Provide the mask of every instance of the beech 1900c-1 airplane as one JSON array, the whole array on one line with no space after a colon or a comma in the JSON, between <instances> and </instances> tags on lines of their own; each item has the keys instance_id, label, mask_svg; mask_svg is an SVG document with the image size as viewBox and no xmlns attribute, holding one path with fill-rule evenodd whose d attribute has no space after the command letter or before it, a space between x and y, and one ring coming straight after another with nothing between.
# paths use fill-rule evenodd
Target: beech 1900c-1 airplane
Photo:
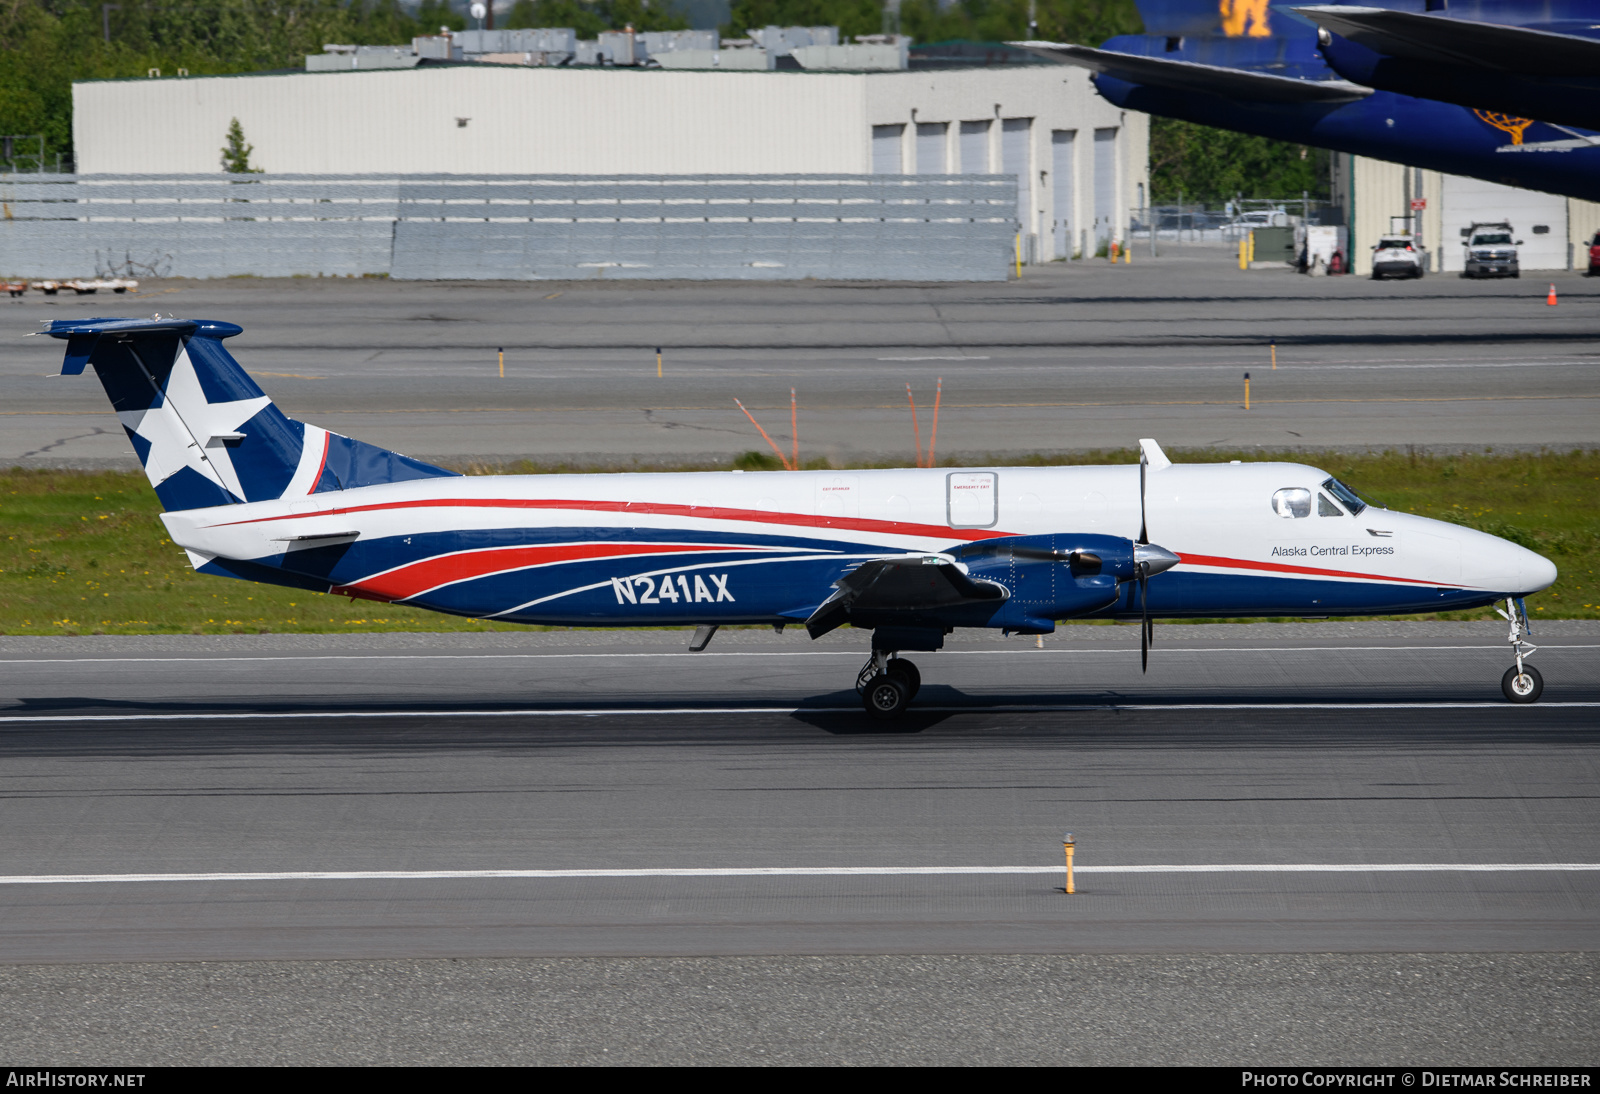
<instances>
[{"instance_id":1,"label":"beech 1900c-1 airplane","mask_svg":"<svg viewBox=\"0 0 1600 1094\"><path fill-rule=\"evenodd\" d=\"M1534 702L1544 687L1538 671L1524 662L1528 619L1521 598L1554 582L1554 564L1515 544L1475 530L1374 507L1323 470L1291 463L1172 465L1154 440L1144 440L1138 466L611 474L467 477L286 417L222 345L242 328L225 322L155 318L50 321L43 332L67 341L64 375L94 367L165 509L165 527L199 572L413 606L469 617L562 626L697 626L691 649L703 649L718 625L803 623L813 639L845 623L872 631L872 654L856 680L866 709L879 718L899 715L921 685L918 671L900 652L937 650L956 626L1045 635L1064 619L1139 619L1146 666L1154 617L1337 616L1434 612L1503 603L1515 662L1501 684L1511 702Z\"/></svg>"}]
</instances>

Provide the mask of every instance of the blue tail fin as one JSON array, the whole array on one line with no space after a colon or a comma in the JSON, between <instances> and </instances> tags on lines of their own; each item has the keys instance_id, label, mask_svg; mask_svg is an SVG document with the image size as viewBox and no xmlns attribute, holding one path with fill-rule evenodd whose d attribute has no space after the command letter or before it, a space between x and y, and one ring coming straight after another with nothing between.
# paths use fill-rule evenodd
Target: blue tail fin
<instances>
[{"instance_id":1,"label":"blue tail fin","mask_svg":"<svg viewBox=\"0 0 1600 1094\"><path fill-rule=\"evenodd\" d=\"M242 332L239 326L221 322L154 318L144 319L53 320L43 333L68 340L62 374L81 374L87 364L94 367L166 511L299 496L395 481L453 475L450 471L288 418L273 404L223 346L222 340Z\"/></svg>"}]
</instances>

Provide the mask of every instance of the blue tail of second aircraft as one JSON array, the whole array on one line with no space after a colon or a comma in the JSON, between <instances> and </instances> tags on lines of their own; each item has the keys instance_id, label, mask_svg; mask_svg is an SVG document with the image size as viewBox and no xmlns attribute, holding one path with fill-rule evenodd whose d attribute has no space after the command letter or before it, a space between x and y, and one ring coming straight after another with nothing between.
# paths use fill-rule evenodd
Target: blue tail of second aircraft
<instances>
[{"instance_id":1,"label":"blue tail of second aircraft","mask_svg":"<svg viewBox=\"0 0 1600 1094\"><path fill-rule=\"evenodd\" d=\"M234 323L158 318L140 320L112 318L52 321L43 333L68 341L62 374L80 374L92 364L164 508L169 511L300 496L395 481L454 475L450 471L288 418L267 397L224 347L223 340L242 331Z\"/></svg>"}]
</instances>

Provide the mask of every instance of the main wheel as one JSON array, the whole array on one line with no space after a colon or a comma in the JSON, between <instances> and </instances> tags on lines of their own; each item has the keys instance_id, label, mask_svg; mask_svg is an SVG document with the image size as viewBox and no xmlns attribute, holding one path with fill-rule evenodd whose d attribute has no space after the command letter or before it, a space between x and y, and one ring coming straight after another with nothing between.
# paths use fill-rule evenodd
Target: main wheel
<instances>
[{"instance_id":1,"label":"main wheel","mask_svg":"<svg viewBox=\"0 0 1600 1094\"><path fill-rule=\"evenodd\" d=\"M898 718L904 711L908 702L907 692L901 681L887 674L879 674L870 681L864 690L862 696L865 710L876 719L888 721Z\"/></svg>"},{"instance_id":2,"label":"main wheel","mask_svg":"<svg viewBox=\"0 0 1600 1094\"><path fill-rule=\"evenodd\" d=\"M887 674L900 681L906 692L907 702L914 700L920 688L921 680L919 671L913 663L907 660L896 658L888 662L885 670Z\"/></svg>"},{"instance_id":3,"label":"main wheel","mask_svg":"<svg viewBox=\"0 0 1600 1094\"><path fill-rule=\"evenodd\" d=\"M1536 702L1542 694L1543 686L1542 676L1537 669L1530 665L1525 664L1520 673L1514 665L1508 669L1502 679L1502 690L1507 699L1512 703L1525 704Z\"/></svg>"}]
</instances>

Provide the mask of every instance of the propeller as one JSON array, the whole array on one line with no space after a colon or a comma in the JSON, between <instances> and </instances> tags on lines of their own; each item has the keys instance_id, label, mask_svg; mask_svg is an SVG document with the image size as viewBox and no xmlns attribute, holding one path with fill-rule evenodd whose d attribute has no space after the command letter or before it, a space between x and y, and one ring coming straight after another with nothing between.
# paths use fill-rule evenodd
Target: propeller
<instances>
[{"instance_id":1,"label":"propeller","mask_svg":"<svg viewBox=\"0 0 1600 1094\"><path fill-rule=\"evenodd\" d=\"M1146 509L1146 495L1148 456L1142 443L1139 464L1141 527L1135 550L1135 567L1139 590L1141 621L1141 672L1147 674L1149 649L1153 639L1153 625L1148 610L1147 595L1150 566L1148 562L1139 558L1139 546L1149 546Z\"/></svg>"},{"instance_id":2,"label":"propeller","mask_svg":"<svg viewBox=\"0 0 1600 1094\"><path fill-rule=\"evenodd\" d=\"M1139 588L1139 606L1141 621L1141 659L1142 671L1148 671L1148 654L1153 642L1153 623L1148 606L1148 582L1151 576L1164 572L1182 561L1179 555L1149 542L1146 507L1147 477L1151 448L1155 446L1155 441L1142 441L1139 464L1141 525L1139 537L1134 546L1134 569ZM1171 465L1159 448L1155 447L1157 462L1155 466L1157 470Z\"/></svg>"}]
</instances>

